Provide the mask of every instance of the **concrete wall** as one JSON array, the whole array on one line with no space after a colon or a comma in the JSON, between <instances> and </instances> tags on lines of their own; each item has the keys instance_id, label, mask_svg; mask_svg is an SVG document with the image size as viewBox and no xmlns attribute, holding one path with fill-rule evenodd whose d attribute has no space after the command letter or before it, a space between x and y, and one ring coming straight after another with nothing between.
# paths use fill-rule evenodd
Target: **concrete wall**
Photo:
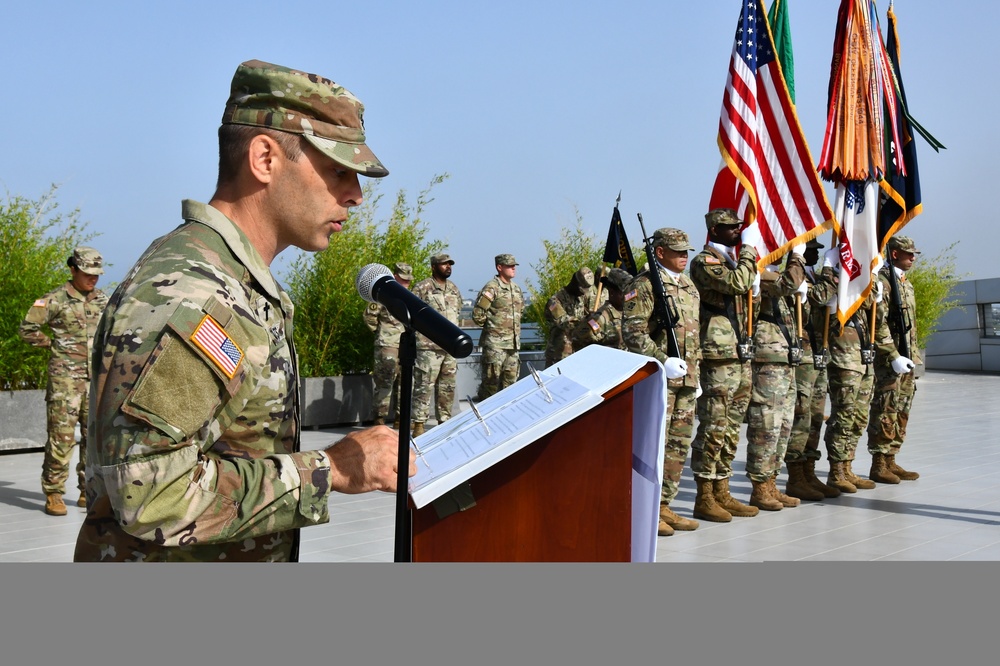
<instances>
[{"instance_id":1,"label":"concrete wall","mask_svg":"<svg viewBox=\"0 0 1000 666\"><path fill-rule=\"evenodd\" d=\"M28 391L0 391L0 450L18 450L44 447L47 437L45 398L45 390L32 390Z\"/></svg>"},{"instance_id":2,"label":"concrete wall","mask_svg":"<svg viewBox=\"0 0 1000 666\"><path fill-rule=\"evenodd\" d=\"M1000 277L991 279L962 281L958 284L953 295L959 300L959 306L942 317L938 331L925 343L925 364L928 369L986 372L1000 372L1000 338L984 336L984 324L982 316L982 305L1000 302Z\"/></svg>"}]
</instances>

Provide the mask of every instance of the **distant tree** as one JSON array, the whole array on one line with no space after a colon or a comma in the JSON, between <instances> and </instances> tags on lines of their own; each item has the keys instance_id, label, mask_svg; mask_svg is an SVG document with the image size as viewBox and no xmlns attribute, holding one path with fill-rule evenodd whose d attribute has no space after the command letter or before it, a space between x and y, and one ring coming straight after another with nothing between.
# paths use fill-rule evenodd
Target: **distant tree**
<instances>
[{"instance_id":1,"label":"distant tree","mask_svg":"<svg viewBox=\"0 0 1000 666\"><path fill-rule=\"evenodd\" d=\"M544 253L543 258L537 263L531 265L539 279L539 284L535 285L530 279L525 284L531 300L522 317L524 321L537 323L543 340L548 338L548 326L543 315L548 299L560 289L568 284L575 272L584 266L590 267L597 274L603 265L602 261L605 239L587 233L583 228L583 221L579 210L574 207L576 222L574 228L561 228L558 240L542 239Z\"/></svg>"},{"instance_id":2,"label":"distant tree","mask_svg":"<svg viewBox=\"0 0 1000 666\"><path fill-rule=\"evenodd\" d=\"M18 337L17 330L33 302L69 279L69 271L66 262L75 247L92 239L95 235L86 233L86 223L80 221L80 212L78 208L64 214L59 212L56 197L57 186L53 185L37 201L8 193L0 203L0 390L44 388L47 382L48 350L36 348L26 344Z\"/></svg>"},{"instance_id":3,"label":"distant tree","mask_svg":"<svg viewBox=\"0 0 1000 666\"><path fill-rule=\"evenodd\" d=\"M957 274L954 250L958 240L946 247L934 257L927 259L920 255L906 276L913 286L916 304L916 315L914 324L917 330L917 341L921 346L925 346L929 338L938 328L942 317L949 311L958 305L958 300L951 295L962 277Z\"/></svg>"},{"instance_id":4,"label":"distant tree","mask_svg":"<svg viewBox=\"0 0 1000 666\"><path fill-rule=\"evenodd\" d=\"M382 198L377 180L367 180L364 186L364 203L352 210L341 232L333 235L329 248L319 253L303 253L293 260L284 279L295 306L295 327L294 338L302 377L335 376L370 372L373 360L373 335L364 324L361 316L367 304L357 293L355 282L359 268L370 263L379 263L388 267L399 261L409 263L414 271L414 283L430 275L429 257L445 248L445 242L427 238L429 230L421 215L432 201L431 190L447 178L448 173L434 177L426 189L422 190L411 205L404 190L399 191L388 219L377 219L378 211Z\"/></svg>"}]
</instances>

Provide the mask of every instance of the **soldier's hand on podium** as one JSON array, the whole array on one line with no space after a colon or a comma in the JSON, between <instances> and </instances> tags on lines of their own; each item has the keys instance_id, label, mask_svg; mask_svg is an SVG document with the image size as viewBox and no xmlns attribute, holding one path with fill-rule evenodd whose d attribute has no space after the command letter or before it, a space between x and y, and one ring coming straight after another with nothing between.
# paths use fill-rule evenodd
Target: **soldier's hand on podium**
<instances>
[{"instance_id":1,"label":"soldier's hand on podium","mask_svg":"<svg viewBox=\"0 0 1000 666\"><path fill-rule=\"evenodd\" d=\"M351 433L324 450L330 462L333 479L331 489L348 494L355 494L378 490L394 493L397 489L397 470L399 433L386 426L381 425ZM416 454L411 448L409 452L408 476L412 477L417 473Z\"/></svg>"}]
</instances>

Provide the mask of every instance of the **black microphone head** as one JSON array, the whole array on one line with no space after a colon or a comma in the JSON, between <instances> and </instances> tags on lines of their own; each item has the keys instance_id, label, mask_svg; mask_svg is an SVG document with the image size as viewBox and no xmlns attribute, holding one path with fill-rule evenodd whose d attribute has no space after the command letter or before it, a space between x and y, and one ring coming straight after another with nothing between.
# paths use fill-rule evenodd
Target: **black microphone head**
<instances>
[{"instance_id":1,"label":"black microphone head","mask_svg":"<svg viewBox=\"0 0 1000 666\"><path fill-rule=\"evenodd\" d=\"M355 283L356 289L361 297L366 301L371 302L377 302L372 291L374 284L381 279L387 277L392 278L393 274L386 266L376 263L371 263L362 267L358 272Z\"/></svg>"}]
</instances>

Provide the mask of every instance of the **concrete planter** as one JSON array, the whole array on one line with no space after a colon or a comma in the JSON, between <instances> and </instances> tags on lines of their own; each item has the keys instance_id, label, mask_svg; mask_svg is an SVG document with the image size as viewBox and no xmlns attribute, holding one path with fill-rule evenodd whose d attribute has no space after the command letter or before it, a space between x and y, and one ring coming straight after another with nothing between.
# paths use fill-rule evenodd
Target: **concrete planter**
<instances>
[{"instance_id":1,"label":"concrete planter","mask_svg":"<svg viewBox=\"0 0 1000 666\"><path fill-rule=\"evenodd\" d=\"M22 391L0 391L0 450L12 450L44 448L47 437L47 422L44 390L26 390Z\"/></svg>"}]
</instances>

